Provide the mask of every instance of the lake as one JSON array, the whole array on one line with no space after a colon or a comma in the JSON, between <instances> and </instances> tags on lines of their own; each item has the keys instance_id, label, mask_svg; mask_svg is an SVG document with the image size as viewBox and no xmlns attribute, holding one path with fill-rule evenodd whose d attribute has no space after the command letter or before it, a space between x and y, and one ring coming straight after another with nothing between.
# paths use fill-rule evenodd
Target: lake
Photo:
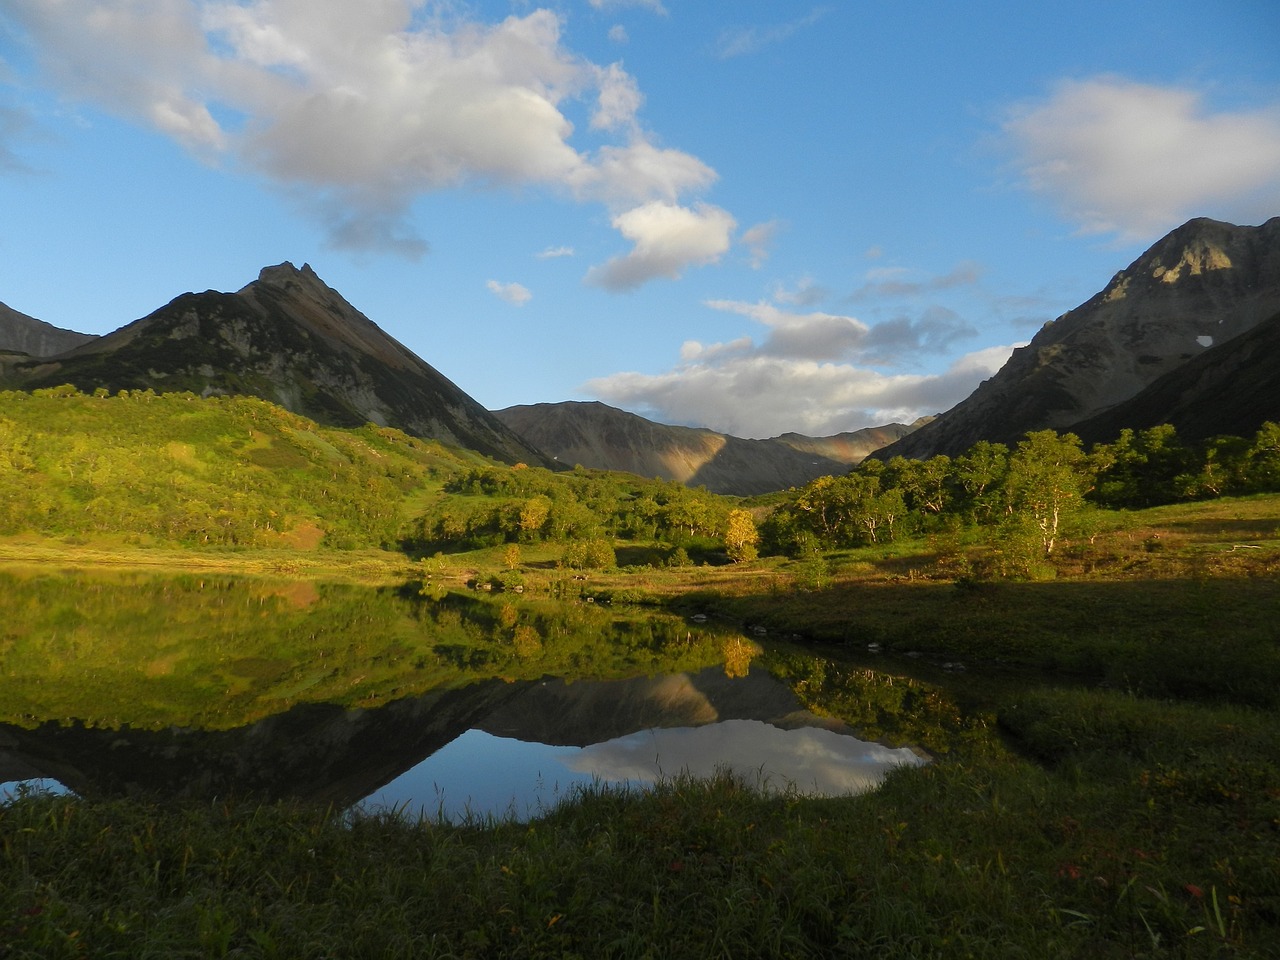
<instances>
[{"instance_id":1,"label":"lake","mask_svg":"<svg viewBox=\"0 0 1280 960\"><path fill-rule=\"evenodd\" d=\"M284 797L433 817L535 816L584 785L608 784L640 789L662 777L732 772L761 787L835 796L873 788L896 765L925 763L959 737L980 735L983 721L962 711L940 687L908 676L749 637L733 625L690 621L650 609L419 589L417 584L386 588L184 575L98 574L11 569L0 576L0 791L31 783L93 795L229 796Z\"/></svg>"}]
</instances>

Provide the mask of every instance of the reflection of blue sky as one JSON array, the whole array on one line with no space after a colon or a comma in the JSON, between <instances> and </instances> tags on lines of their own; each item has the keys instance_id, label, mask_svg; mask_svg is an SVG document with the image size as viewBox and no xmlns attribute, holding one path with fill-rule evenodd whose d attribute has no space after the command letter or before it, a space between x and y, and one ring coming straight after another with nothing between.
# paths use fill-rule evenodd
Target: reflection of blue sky
<instances>
[{"instance_id":1,"label":"reflection of blue sky","mask_svg":"<svg viewBox=\"0 0 1280 960\"><path fill-rule=\"evenodd\" d=\"M755 720L733 720L692 728L652 729L582 748L551 746L496 737L472 729L368 798L364 806L374 808L402 807L408 815L459 817L465 812L529 817L571 793L576 786L600 782L651 785L657 778L685 773L706 778L721 770L730 769L751 783L779 789L792 785L802 792L829 796L861 792L876 786L892 766L926 762L907 748L894 749L819 728L783 730Z\"/></svg>"},{"instance_id":2,"label":"reflection of blue sky","mask_svg":"<svg viewBox=\"0 0 1280 960\"><path fill-rule=\"evenodd\" d=\"M39 778L19 781L11 781L0 783L0 804L14 799L22 790L36 792L45 792L57 794L64 794L69 791L57 780L49 778Z\"/></svg>"}]
</instances>

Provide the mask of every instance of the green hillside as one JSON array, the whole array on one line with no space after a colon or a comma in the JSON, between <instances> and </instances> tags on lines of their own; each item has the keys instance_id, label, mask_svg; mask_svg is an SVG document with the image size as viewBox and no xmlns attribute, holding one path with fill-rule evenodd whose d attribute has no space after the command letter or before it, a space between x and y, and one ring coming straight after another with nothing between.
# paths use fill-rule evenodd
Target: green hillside
<instances>
[{"instance_id":1,"label":"green hillside","mask_svg":"<svg viewBox=\"0 0 1280 960\"><path fill-rule=\"evenodd\" d=\"M475 455L370 425L357 429L327 428L258 399L242 397L198 397L190 393L158 394L148 390L83 395L68 386L39 391L0 393L0 535L27 532L86 536L122 534L131 542L221 546L374 547L395 543L408 499L424 497L447 477L486 461Z\"/></svg>"}]
</instances>

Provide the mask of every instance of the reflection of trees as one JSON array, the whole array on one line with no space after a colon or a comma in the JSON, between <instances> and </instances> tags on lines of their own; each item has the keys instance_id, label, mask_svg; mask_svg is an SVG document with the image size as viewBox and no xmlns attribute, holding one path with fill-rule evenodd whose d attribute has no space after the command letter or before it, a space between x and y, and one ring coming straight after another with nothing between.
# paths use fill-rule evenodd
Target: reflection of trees
<instances>
[{"instance_id":1,"label":"reflection of trees","mask_svg":"<svg viewBox=\"0 0 1280 960\"><path fill-rule=\"evenodd\" d=\"M599 679L698 669L720 662L718 641L705 633L693 637L682 620L643 612L633 618L605 606L537 601L524 604L445 592L438 601L422 595L417 584L400 589L241 580L193 575L162 577L132 574L86 576L0 575L0 721L26 724L76 718L91 726L231 728L307 703L369 706L439 688L456 688L490 678L535 679L545 675Z\"/></svg>"},{"instance_id":2,"label":"reflection of trees","mask_svg":"<svg viewBox=\"0 0 1280 960\"><path fill-rule=\"evenodd\" d=\"M724 668L726 676L733 678L746 677L749 673L751 661L760 651L756 645L739 637L731 637L724 640L721 649L724 660Z\"/></svg>"},{"instance_id":3,"label":"reflection of trees","mask_svg":"<svg viewBox=\"0 0 1280 960\"><path fill-rule=\"evenodd\" d=\"M939 754L946 753L963 743L984 739L990 735L991 719L983 715L967 714L940 688L908 677L896 676L804 654L768 650L763 661L770 672L790 685L804 706L816 714L835 717L849 724L867 738L898 744L914 744Z\"/></svg>"}]
</instances>

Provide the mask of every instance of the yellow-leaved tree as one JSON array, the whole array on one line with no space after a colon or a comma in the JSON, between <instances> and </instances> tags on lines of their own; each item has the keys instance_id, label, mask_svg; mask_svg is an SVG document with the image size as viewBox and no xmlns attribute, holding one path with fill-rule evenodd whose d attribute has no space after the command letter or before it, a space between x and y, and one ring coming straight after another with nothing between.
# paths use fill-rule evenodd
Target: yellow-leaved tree
<instances>
[{"instance_id":1,"label":"yellow-leaved tree","mask_svg":"<svg viewBox=\"0 0 1280 960\"><path fill-rule=\"evenodd\" d=\"M729 511L724 541L726 553L733 562L743 562L753 560L757 557L757 546L759 535L751 515L748 511L739 509Z\"/></svg>"}]
</instances>

